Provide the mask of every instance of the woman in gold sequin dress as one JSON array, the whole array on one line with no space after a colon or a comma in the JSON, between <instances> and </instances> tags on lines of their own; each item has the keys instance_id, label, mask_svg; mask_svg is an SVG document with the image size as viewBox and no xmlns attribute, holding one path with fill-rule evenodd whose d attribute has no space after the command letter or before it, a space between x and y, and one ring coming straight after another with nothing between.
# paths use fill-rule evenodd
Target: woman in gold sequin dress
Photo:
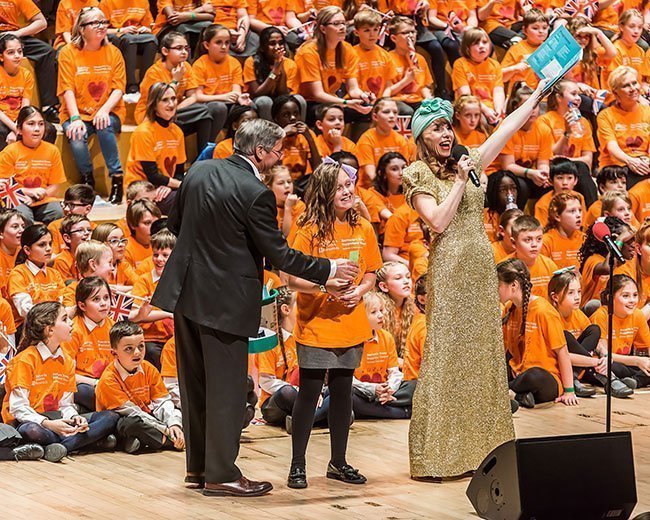
<instances>
[{"instance_id":1,"label":"woman in gold sequin dress","mask_svg":"<svg viewBox=\"0 0 650 520\"><path fill-rule=\"evenodd\" d=\"M449 160L454 139L451 123L453 112L450 103L437 98L425 100L412 118L412 130L418 151L418 160L405 169L403 177L406 199L433 232L427 278L427 336L414 400L409 435L410 466L412 479L438 481L442 478L466 476L475 470L492 449L515 437L508 394L506 368L494 258L483 224L484 192L467 180L469 170L474 169L478 175L494 160L509 139L524 123L539 100L543 81L534 94L502 123L486 142L456 163Z\"/></svg>"}]
</instances>

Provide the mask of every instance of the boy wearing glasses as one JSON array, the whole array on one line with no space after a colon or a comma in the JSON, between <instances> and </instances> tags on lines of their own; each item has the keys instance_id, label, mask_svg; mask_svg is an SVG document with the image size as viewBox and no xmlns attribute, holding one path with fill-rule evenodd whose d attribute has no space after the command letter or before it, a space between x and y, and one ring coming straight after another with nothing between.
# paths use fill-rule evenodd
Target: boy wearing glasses
<instances>
[{"instance_id":1,"label":"boy wearing glasses","mask_svg":"<svg viewBox=\"0 0 650 520\"><path fill-rule=\"evenodd\" d=\"M69 187L65 192L62 206L64 217L53 221L47 226L52 236L52 255L57 256L65 246L61 233L61 225L65 217L72 215L88 216L93 207L95 196L93 188L85 184L76 184ZM91 222L91 228L94 229L95 225Z\"/></svg>"},{"instance_id":2,"label":"boy wearing glasses","mask_svg":"<svg viewBox=\"0 0 650 520\"><path fill-rule=\"evenodd\" d=\"M77 248L81 243L90 239L92 231L90 222L86 216L78 215L71 215L64 218L61 227L61 233L65 247L55 259L52 267L59 272L64 281L75 280L79 279L79 274L75 260L75 256Z\"/></svg>"}]
</instances>

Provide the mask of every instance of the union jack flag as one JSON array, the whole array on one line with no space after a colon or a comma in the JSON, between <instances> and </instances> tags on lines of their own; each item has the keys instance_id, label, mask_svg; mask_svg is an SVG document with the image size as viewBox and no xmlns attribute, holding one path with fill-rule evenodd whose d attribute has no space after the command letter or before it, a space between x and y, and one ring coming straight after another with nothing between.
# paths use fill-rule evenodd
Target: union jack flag
<instances>
[{"instance_id":1,"label":"union jack flag","mask_svg":"<svg viewBox=\"0 0 650 520\"><path fill-rule=\"evenodd\" d=\"M408 140L412 135L411 128L411 116L407 115L400 115L397 119L395 130L402 135Z\"/></svg>"},{"instance_id":2,"label":"union jack flag","mask_svg":"<svg viewBox=\"0 0 650 520\"><path fill-rule=\"evenodd\" d=\"M568 0L563 7L564 12L570 16L575 17L581 15L592 21L599 9L599 2L596 0Z\"/></svg>"},{"instance_id":3,"label":"union jack flag","mask_svg":"<svg viewBox=\"0 0 650 520\"><path fill-rule=\"evenodd\" d=\"M602 110L605 106L605 102L607 97L609 93L607 90L597 90L593 102L593 110L594 114L598 114L600 110Z\"/></svg>"},{"instance_id":4,"label":"union jack flag","mask_svg":"<svg viewBox=\"0 0 650 520\"><path fill-rule=\"evenodd\" d=\"M0 384L4 384L5 380L7 366L8 366L9 362L14 355L14 350L11 346L8 351L3 355L1 355L0 360Z\"/></svg>"},{"instance_id":5,"label":"union jack flag","mask_svg":"<svg viewBox=\"0 0 650 520\"><path fill-rule=\"evenodd\" d=\"M314 30L316 23L315 19L302 25L298 30L299 34L305 41L311 39L313 36Z\"/></svg>"},{"instance_id":6,"label":"union jack flag","mask_svg":"<svg viewBox=\"0 0 650 520\"><path fill-rule=\"evenodd\" d=\"M111 307L109 313L109 315L114 321L127 320L128 318L134 302L134 298L122 293L114 292Z\"/></svg>"},{"instance_id":7,"label":"union jack flag","mask_svg":"<svg viewBox=\"0 0 650 520\"><path fill-rule=\"evenodd\" d=\"M13 176L0 183L0 200L5 208L14 209L22 203L28 204L31 203L31 199L23 191L18 183Z\"/></svg>"},{"instance_id":8,"label":"union jack flag","mask_svg":"<svg viewBox=\"0 0 650 520\"><path fill-rule=\"evenodd\" d=\"M379 34L377 44L382 47L384 46L386 37L388 32L387 25L386 21L382 21L382 23Z\"/></svg>"}]
</instances>

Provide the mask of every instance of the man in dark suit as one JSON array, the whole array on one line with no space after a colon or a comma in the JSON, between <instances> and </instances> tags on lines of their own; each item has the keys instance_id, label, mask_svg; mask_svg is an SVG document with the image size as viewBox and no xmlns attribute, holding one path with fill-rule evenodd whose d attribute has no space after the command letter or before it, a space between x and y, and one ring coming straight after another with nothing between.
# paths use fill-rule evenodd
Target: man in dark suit
<instances>
[{"instance_id":1,"label":"man in dark suit","mask_svg":"<svg viewBox=\"0 0 650 520\"><path fill-rule=\"evenodd\" d=\"M358 273L356 265L345 259L334 261L309 257L289 248L277 225L275 196L261 181L261 175L281 159L284 131L276 124L261 119L248 122L239 128L234 140L235 155L227 159L199 162L191 168L181 186L168 221L169 230L178 235L178 241L164 271L152 300L153 305L174 313L178 366L185 437L187 442L187 482L203 489L204 495L259 496L272 490L271 483L250 481L243 476L236 464L247 393L247 338L257 336L260 319L264 257L283 271L321 285L321 290L337 295Z\"/></svg>"}]
</instances>

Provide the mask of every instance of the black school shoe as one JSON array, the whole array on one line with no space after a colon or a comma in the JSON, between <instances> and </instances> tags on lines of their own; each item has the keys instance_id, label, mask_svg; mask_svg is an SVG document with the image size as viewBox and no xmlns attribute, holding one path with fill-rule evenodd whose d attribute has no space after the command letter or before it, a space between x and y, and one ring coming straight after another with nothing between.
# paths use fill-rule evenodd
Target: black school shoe
<instances>
[{"instance_id":1,"label":"black school shoe","mask_svg":"<svg viewBox=\"0 0 650 520\"><path fill-rule=\"evenodd\" d=\"M344 465L339 468L336 467L330 462L327 470L326 477L332 479L338 480L350 484L363 484L367 481L366 477L359 473L359 471L348 464Z\"/></svg>"},{"instance_id":2,"label":"black school shoe","mask_svg":"<svg viewBox=\"0 0 650 520\"><path fill-rule=\"evenodd\" d=\"M287 487L294 489L305 489L308 485L306 477L306 471L304 467L300 466L295 466L290 469L290 472L287 481Z\"/></svg>"},{"instance_id":3,"label":"black school shoe","mask_svg":"<svg viewBox=\"0 0 650 520\"><path fill-rule=\"evenodd\" d=\"M516 400L522 407L532 409L535 405L534 395L530 392L526 392L524 393L517 393L515 397Z\"/></svg>"},{"instance_id":4,"label":"black school shoe","mask_svg":"<svg viewBox=\"0 0 650 520\"><path fill-rule=\"evenodd\" d=\"M12 452L16 461L35 460L42 459L45 453L43 447L37 444L31 443L30 444L26 444L15 447Z\"/></svg>"}]
</instances>

